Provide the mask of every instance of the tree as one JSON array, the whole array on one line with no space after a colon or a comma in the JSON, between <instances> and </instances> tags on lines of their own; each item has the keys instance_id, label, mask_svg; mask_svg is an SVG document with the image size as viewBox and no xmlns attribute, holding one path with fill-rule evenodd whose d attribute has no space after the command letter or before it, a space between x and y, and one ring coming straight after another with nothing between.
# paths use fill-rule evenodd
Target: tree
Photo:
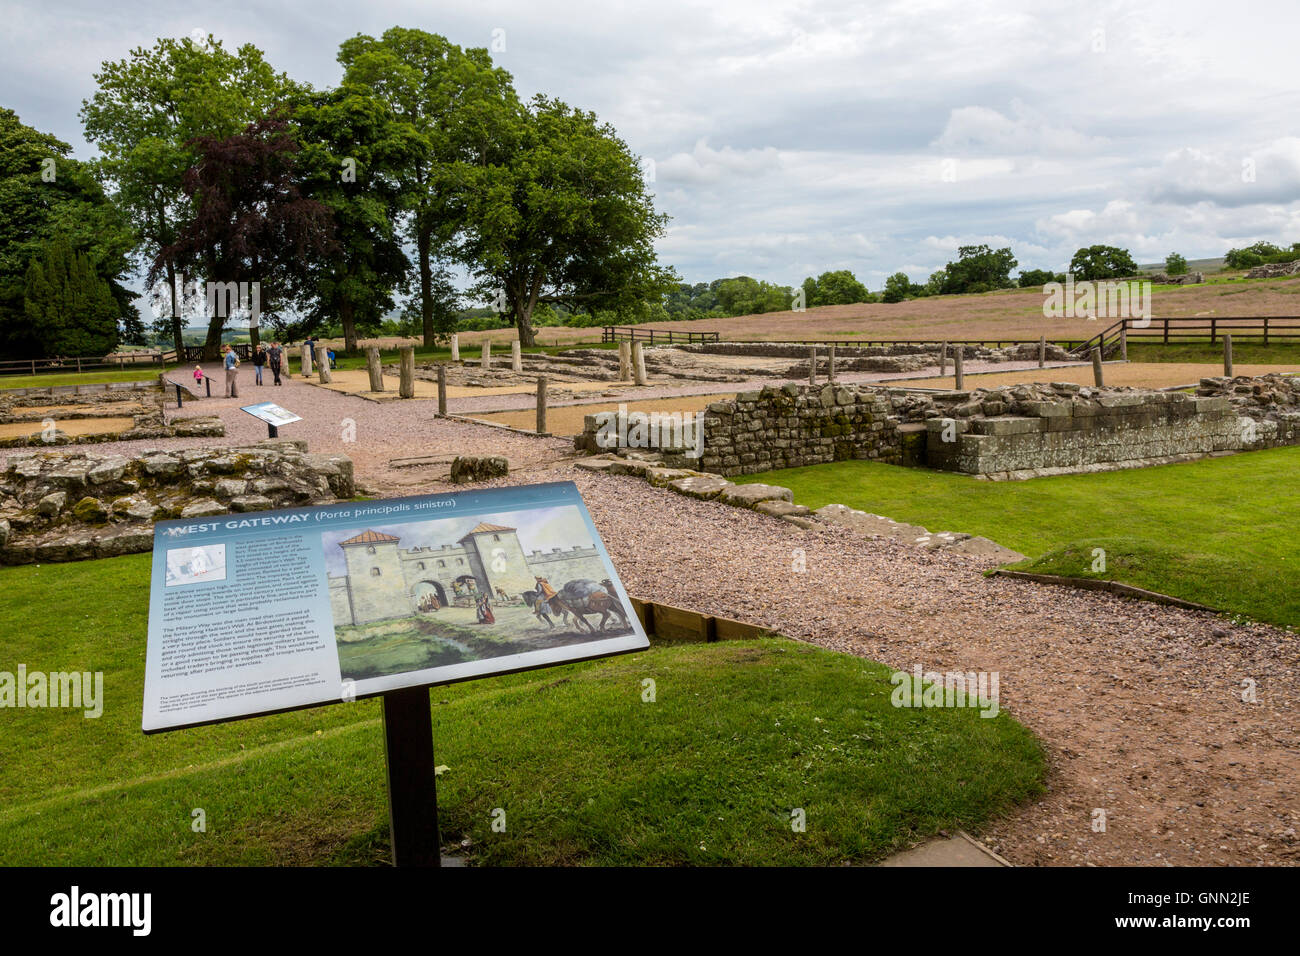
<instances>
[{"instance_id":1,"label":"tree","mask_svg":"<svg viewBox=\"0 0 1300 956\"><path fill-rule=\"evenodd\" d=\"M1035 269L1021 272L1018 282L1019 288L1026 288L1039 287L1055 281L1055 275L1051 270Z\"/></svg>"},{"instance_id":2,"label":"tree","mask_svg":"<svg viewBox=\"0 0 1300 956\"><path fill-rule=\"evenodd\" d=\"M211 289L213 283L251 283L259 284L259 307L268 313L309 295L313 260L338 251L329 207L302 195L297 177L296 156L299 149L286 120L276 116L250 124L243 132L223 138L200 137L196 145L200 159L186 173L182 185L194 214L179 227L177 241L161 249L149 273L152 280L167 269L193 264L200 268ZM216 360L228 314L225 301L219 301L209 316L204 359ZM258 344L257 316L250 316L250 339Z\"/></svg>"},{"instance_id":3,"label":"tree","mask_svg":"<svg viewBox=\"0 0 1300 956\"><path fill-rule=\"evenodd\" d=\"M24 313L43 356L102 356L114 351L118 341L119 304L115 300L108 282L97 274L86 254L75 250L68 238L60 236L47 244L39 255L32 259L25 276Z\"/></svg>"},{"instance_id":4,"label":"tree","mask_svg":"<svg viewBox=\"0 0 1300 956\"><path fill-rule=\"evenodd\" d=\"M97 167L113 188L113 199L128 217L139 243L137 253L150 266L162 250L177 242L177 225L192 218L189 197L182 188L185 174L198 160L197 142L231 136L263 117L296 88L285 74L274 72L257 48L247 43L231 54L211 35L204 40L159 38L151 49L135 48L126 59L104 62L94 78L99 87L80 109L87 139L98 146L102 155ZM163 274L171 293L171 318L161 322L170 329L178 354L183 354L181 307L176 295L178 276L174 260L167 260Z\"/></svg>"},{"instance_id":5,"label":"tree","mask_svg":"<svg viewBox=\"0 0 1300 956\"><path fill-rule=\"evenodd\" d=\"M1175 252L1170 254L1166 257L1165 264L1165 270L1168 275L1183 275L1188 273L1187 259Z\"/></svg>"},{"instance_id":6,"label":"tree","mask_svg":"<svg viewBox=\"0 0 1300 956\"><path fill-rule=\"evenodd\" d=\"M462 191L468 179L463 166L483 167L497 161L488 155L493 143L499 147L510 138L500 127L511 125L522 112L507 72L493 66L486 49L462 49L441 36L419 30L394 27L377 39L360 34L341 44L338 60L344 68L344 87L362 87L389 107L411 150L407 160L397 172L397 183L410 237L415 244L422 331L426 347L433 347L436 337L437 277L464 225L469 203ZM492 207L497 204L485 199L474 208Z\"/></svg>"},{"instance_id":7,"label":"tree","mask_svg":"<svg viewBox=\"0 0 1300 956\"><path fill-rule=\"evenodd\" d=\"M1289 249L1283 249L1268 241L1259 241L1243 249L1230 249L1225 258L1225 265L1231 269L1248 269L1266 263L1284 263L1300 258L1300 243L1293 243Z\"/></svg>"},{"instance_id":8,"label":"tree","mask_svg":"<svg viewBox=\"0 0 1300 956\"><path fill-rule=\"evenodd\" d=\"M754 314L790 310L793 291L788 287L775 285L746 276L724 279L719 285L716 293L719 306L725 314L730 316Z\"/></svg>"},{"instance_id":9,"label":"tree","mask_svg":"<svg viewBox=\"0 0 1300 956\"><path fill-rule=\"evenodd\" d=\"M805 281L804 285L806 293L810 281L814 284L815 293L806 304L819 306L849 304L865 302L869 300L869 293L865 285L858 281L851 271L847 270L826 271L815 280L810 279Z\"/></svg>"},{"instance_id":10,"label":"tree","mask_svg":"<svg viewBox=\"0 0 1300 956\"><path fill-rule=\"evenodd\" d=\"M905 272L897 272L886 279L884 287L883 302L894 303L902 301L909 296L911 285L911 280Z\"/></svg>"},{"instance_id":11,"label":"tree","mask_svg":"<svg viewBox=\"0 0 1300 956\"><path fill-rule=\"evenodd\" d=\"M401 212L400 175L414 148L388 104L375 98L367 88L344 85L340 89L314 94L295 107L293 117L303 147L297 163L302 171L304 194L328 207L333 221L336 253L312 261L312 283L307 297L315 302L308 312L308 324L315 324L327 316L338 315L347 351L357 349L358 330L377 331L384 316L394 309L394 293L406 287L410 263L403 249L397 220ZM446 327L445 289L435 287L436 326ZM448 282L444 273L434 278Z\"/></svg>"},{"instance_id":12,"label":"tree","mask_svg":"<svg viewBox=\"0 0 1300 956\"><path fill-rule=\"evenodd\" d=\"M557 100L537 96L525 111L495 124L499 138L484 152L480 165L459 167L458 193L463 198L467 228L457 252L476 280L472 293L484 300L499 301L517 329L522 346L535 344L531 316L538 303L563 304L572 311L608 311L625 321L635 321L677 284L675 273L658 265L652 242L662 234L668 217L655 212L638 160L608 124L600 124L594 114L574 109Z\"/></svg>"},{"instance_id":13,"label":"tree","mask_svg":"<svg viewBox=\"0 0 1300 956\"><path fill-rule=\"evenodd\" d=\"M1009 247L993 250L987 245L958 247L958 260L945 265L945 277L941 289L942 294L980 293L1015 286L1009 275L1018 263Z\"/></svg>"},{"instance_id":14,"label":"tree","mask_svg":"<svg viewBox=\"0 0 1300 956\"><path fill-rule=\"evenodd\" d=\"M104 194L89 165L70 158L71 147L55 137L24 125L12 110L0 109L0 258L0 346L11 355L44 355L40 338L29 323L24 302L28 269L34 258L46 256L52 244L62 238L74 252L84 255L92 271L107 284L116 310L116 320L122 322L132 341L138 341L139 315L133 304L134 294L123 285L134 240L129 224Z\"/></svg>"},{"instance_id":15,"label":"tree","mask_svg":"<svg viewBox=\"0 0 1300 956\"><path fill-rule=\"evenodd\" d=\"M1136 276L1140 270L1127 250L1107 245L1094 245L1076 251L1070 263L1069 271L1079 280L1101 280Z\"/></svg>"}]
</instances>

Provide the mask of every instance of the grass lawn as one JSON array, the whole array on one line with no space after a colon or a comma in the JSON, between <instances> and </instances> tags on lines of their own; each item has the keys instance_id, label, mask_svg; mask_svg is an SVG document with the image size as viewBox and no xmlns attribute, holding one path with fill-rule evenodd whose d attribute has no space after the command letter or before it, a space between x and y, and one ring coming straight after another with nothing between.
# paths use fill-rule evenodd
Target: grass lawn
<instances>
[{"instance_id":1,"label":"grass lawn","mask_svg":"<svg viewBox=\"0 0 1300 956\"><path fill-rule=\"evenodd\" d=\"M1166 362L1171 363L1223 363L1223 348L1221 342L1210 344L1207 337L1203 342L1192 341L1167 344L1143 343L1130 337L1128 345L1129 362L1142 363ZM1262 338L1233 337L1233 357L1235 365L1254 364L1300 364L1300 340L1277 341L1272 339L1268 346L1263 345Z\"/></svg>"},{"instance_id":2,"label":"grass lawn","mask_svg":"<svg viewBox=\"0 0 1300 956\"><path fill-rule=\"evenodd\" d=\"M111 369L88 371L81 373L41 373L34 375L8 375L0 376L0 389L46 387L140 381L144 382L155 381L160 371L172 372L180 366L168 364L165 369L157 365L148 365L140 364L133 368L129 367L122 370Z\"/></svg>"},{"instance_id":3,"label":"grass lawn","mask_svg":"<svg viewBox=\"0 0 1300 956\"><path fill-rule=\"evenodd\" d=\"M987 482L956 474L855 461L768 472L735 479L741 482L766 482L791 488L796 502L814 508L836 502L929 528L984 535L1031 558L1015 568L1034 572L1117 580L1283 626L1300 627L1300 496L1295 479L1300 470L1300 447L1288 447L1173 465L1113 472L1040 478L1017 482ZM1094 547L1106 550L1106 571L1092 572Z\"/></svg>"},{"instance_id":4,"label":"grass lawn","mask_svg":"<svg viewBox=\"0 0 1300 956\"><path fill-rule=\"evenodd\" d=\"M484 864L820 864L872 861L942 828L969 826L1040 792L1045 763L1037 740L1004 712L989 720L973 709L904 709L891 707L889 671L881 665L778 638L742 642L664 646L639 654L432 689L433 712L442 833L447 844L472 839L468 860ZM103 670L104 714L96 720L70 710L5 709L0 751L0 865L373 864L387 861L387 810L379 704L371 700L146 737L140 732L149 555L79 563L0 568L1 671ZM793 832L790 815L797 807L806 811L806 832ZM205 811L207 832L192 831L192 812ZM491 829L496 809L505 811L505 832ZM654 702L642 701L647 678L655 682Z\"/></svg>"}]
</instances>

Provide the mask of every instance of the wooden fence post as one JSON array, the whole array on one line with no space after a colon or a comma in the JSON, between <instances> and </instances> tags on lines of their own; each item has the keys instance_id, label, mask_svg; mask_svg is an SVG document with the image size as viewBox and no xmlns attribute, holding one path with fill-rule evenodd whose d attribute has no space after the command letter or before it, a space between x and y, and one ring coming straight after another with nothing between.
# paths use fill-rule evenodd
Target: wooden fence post
<instances>
[{"instance_id":1,"label":"wooden fence post","mask_svg":"<svg viewBox=\"0 0 1300 956\"><path fill-rule=\"evenodd\" d=\"M941 347L939 357L939 373L942 378L946 374L947 356L948 343L946 341L941 344Z\"/></svg>"},{"instance_id":2,"label":"wooden fence post","mask_svg":"<svg viewBox=\"0 0 1300 956\"><path fill-rule=\"evenodd\" d=\"M1230 378L1234 376L1233 363L1232 338L1230 334L1223 334L1224 360L1224 375Z\"/></svg>"},{"instance_id":3,"label":"wooden fence post","mask_svg":"<svg viewBox=\"0 0 1300 956\"><path fill-rule=\"evenodd\" d=\"M514 372L522 372L522 363L520 342L517 339L511 342L511 367Z\"/></svg>"},{"instance_id":4,"label":"wooden fence post","mask_svg":"<svg viewBox=\"0 0 1300 956\"><path fill-rule=\"evenodd\" d=\"M1093 366L1096 387L1104 387L1104 377L1101 351L1099 347L1094 347L1090 350Z\"/></svg>"},{"instance_id":5,"label":"wooden fence post","mask_svg":"<svg viewBox=\"0 0 1300 956\"><path fill-rule=\"evenodd\" d=\"M405 399L414 398L414 346L406 346L399 349L400 364L399 397Z\"/></svg>"},{"instance_id":6,"label":"wooden fence post","mask_svg":"<svg viewBox=\"0 0 1300 956\"><path fill-rule=\"evenodd\" d=\"M953 357L954 361L955 390L960 391L964 389L964 365L963 348L959 343L955 349Z\"/></svg>"},{"instance_id":7,"label":"wooden fence post","mask_svg":"<svg viewBox=\"0 0 1300 956\"><path fill-rule=\"evenodd\" d=\"M1040 339L1038 353L1038 368L1044 368L1045 366L1046 344L1045 335L1039 337Z\"/></svg>"},{"instance_id":8,"label":"wooden fence post","mask_svg":"<svg viewBox=\"0 0 1300 956\"><path fill-rule=\"evenodd\" d=\"M816 386L817 368L817 350L815 347L810 350L810 365L809 382L810 386Z\"/></svg>"},{"instance_id":9,"label":"wooden fence post","mask_svg":"<svg viewBox=\"0 0 1300 956\"><path fill-rule=\"evenodd\" d=\"M379 348L373 346L366 349L370 389L373 392L384 392Z\"/></svg>"},{"instance_id":10,"label":"wooden fence post","mask_svg":"<svg viewBox=\"0 0 1300 956\"><path fill-rule=\"evenodd\" d=\"M488 370L491 366L491 340L485 339L482 345L481 366L482 370Z\"/></svg>"},{"instance_id":11,"label":"wooden fence post","mask_svg":"<svg viewBox=\"0 0 1300 956\"><path fill-rule=\"evenodd\" d=\"M458 334L453 332L450 337L450 341L451 361L457 363L461 361Z\"/></svg>"},{"instance_id":12,"label":"wooden fence post","mask_svg":"<svg viewBox=\"0 0 1300 956\"><path fill-rule=\"evenodd\" d=\"M634 342L632 346L632 360L635 384L639 386L643 386L647 384L647 378L645 366L644 355L642 343L638 342Z\"/></svg>"},{"instance_id":13,"label":"wooden fence post","mask_svg":"<svg viewBox=\"0 0 1300 956\"><path fill-rule=\"evenodd\" d=\"M446 366L440 363L437 368L438 413L445 416L447 412Z\"/></svg>"},{"instance_id":14,"label":"wooden fence post","mask_svg":"<svg viewBox=\"0 0 1300 956\"><path fill-rule=\"evenodd\" d=\"M618 379L621 383L632 380L631 363L631 343L628 341L618 341L619 366Z\"/></svg>"},{"instance_id":15,"label":"wooden fence post","mask_svg":"<svg viewBox=\"0 0 1300 956\"><path fill-rule=\"evenodd\" d=\"M536 411L536 430L538 434L547 434L547 378L543 374L537 378Z\"/></svg>"},{"instance_id":16,"label":"wooden fence post","mask_svg":"<svg viewBox=\"0 0 1300 956\"><path fill-rule=\"evenodd\" d=\"M835 344L830 344L828 354L828 383L835 383Z\"/></svg>"}]
</instances>

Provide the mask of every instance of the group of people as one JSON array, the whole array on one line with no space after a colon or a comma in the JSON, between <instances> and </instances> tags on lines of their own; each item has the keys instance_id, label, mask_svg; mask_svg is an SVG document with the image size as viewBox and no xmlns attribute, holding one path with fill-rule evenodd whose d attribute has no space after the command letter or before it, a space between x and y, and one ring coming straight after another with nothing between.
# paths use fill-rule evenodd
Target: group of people
<instances>
[{"instance_id":1,"label":"group of people","mask_svg":"<svg viewBox=\"0 0 1300 956\"><path fill-rule=\"evenodd\" d=\"M264 368L269 365L273 378L273 385L279 386L283 384L281 378L282 374L285 370L286 352L279 341L274 341L269 348L259 343L255 348L252 359L255 372L255 384L261 387L264 383ZM238 398L238 370L241 364L238 353L229 345L222 345L221 350L223 367L225 374L225 397ZM196 385L202 385L204 374L201 366L196 365L193 374ZM333 353L329 352L331 363L333 362Z\"/></svg>"}]
</instances>

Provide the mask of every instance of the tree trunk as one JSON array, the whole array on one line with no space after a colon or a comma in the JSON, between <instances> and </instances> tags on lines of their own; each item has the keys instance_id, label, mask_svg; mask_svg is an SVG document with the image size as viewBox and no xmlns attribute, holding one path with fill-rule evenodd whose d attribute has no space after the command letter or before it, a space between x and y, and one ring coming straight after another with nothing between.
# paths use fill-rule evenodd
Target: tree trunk
<instances>
[{"instance_id":1,"label":"tree trunk","mask_svg":"<svg viewBox=\"0 0 1300 956\"><path fill-rule=\"evenodd\" d=\"M421 314L423 342L426 349L431 349L435 346L433 320L431 284L432 284L430 253L430 230L421 228L417 230L417 255L419 271Z\"/></svg>"},{"instance_id":2,"label":"tree trunk","mask_svg":"<svg viewBox=\"0 0 1300 956\"><path fill-rule=\"evenodd\" d=\"M166 264L167 279L171 303L172 329L174 341L174 346L177 352L177 363L184 363L185 359L184 349L183 326L179 311L179 305L177 297L176 278L174 264L169 260Z\"/></svg>"},{"instance_id":3,"label":"tree trunk","mask_svg":"<svg viewBox=\"0 0 1300 956\"><path fill-rule=\"evenodd\" d=\"M220 350L224 318L215 317L210 320L205 341L203 356L204 361L216 361L220 359Z\"/></svg>"},{"instance_id":4,"label":"tree trunk","mask_svg":"<svg viewBox=\"0 0 1300 956\"><path fill-rule=\"evenodd\" d=\"M355 309L353 303L345 298L340 304L340 315L345 343L345 351L352 352L357 349L357 339L355 323Z\"/></svg>"}]
</instances>

